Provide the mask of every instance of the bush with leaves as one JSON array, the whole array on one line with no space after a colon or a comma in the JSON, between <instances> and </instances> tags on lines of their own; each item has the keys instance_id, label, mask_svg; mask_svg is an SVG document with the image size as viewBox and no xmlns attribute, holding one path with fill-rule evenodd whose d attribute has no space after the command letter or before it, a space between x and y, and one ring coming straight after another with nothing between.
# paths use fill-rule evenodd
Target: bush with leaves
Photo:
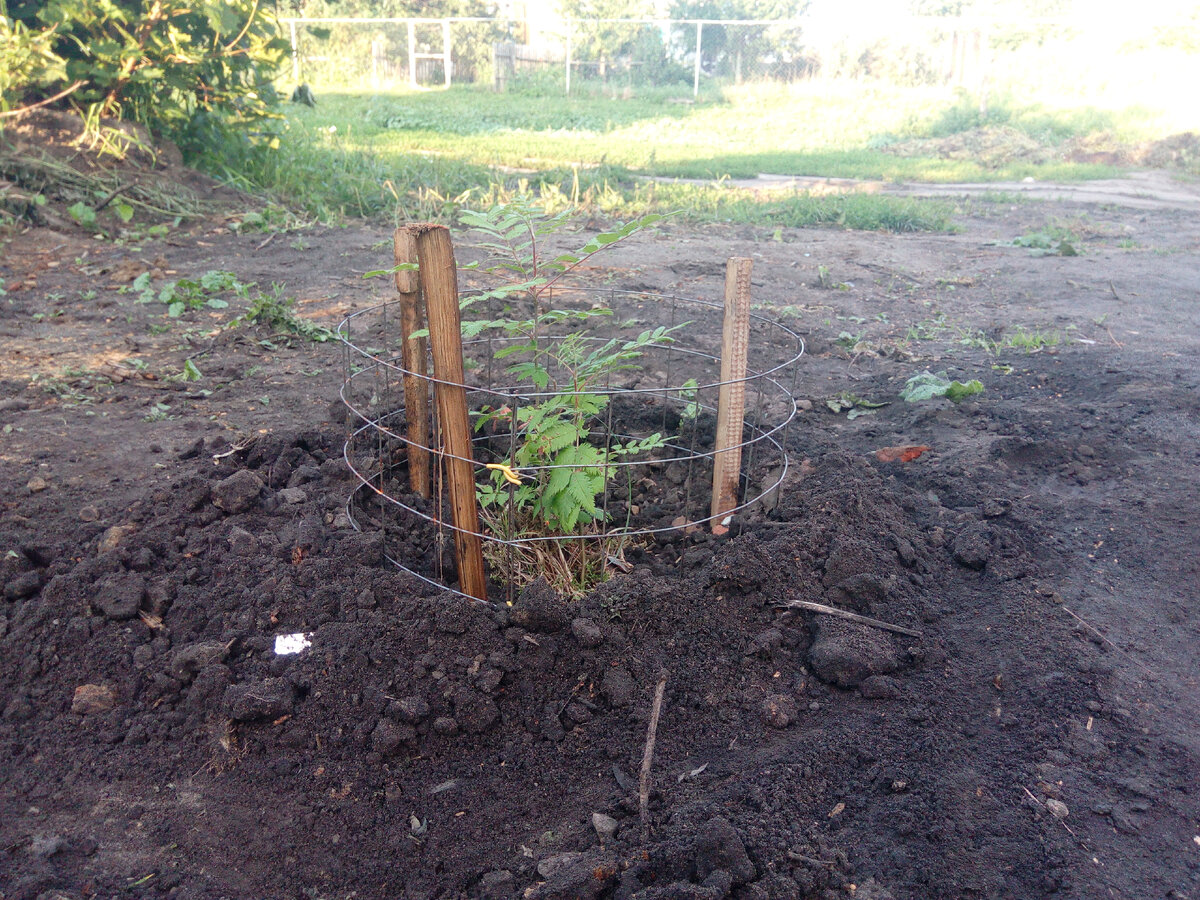
<instances>
[{"instance_id":1,"label":"bush with leaves","mask_svg":"<svg viewBox=\"0 0 1200 900\"><path fill-rule=\"evenodd\" d=\"M515 438L511 458L490 467L490 480L478 487L478 497L489 527L502 538L589 534L604 524L602 499L621 460L665 445L661 433L617 442L604 433L602 446L593 442L593 435L610 401L609 387L614 373L635 368L645 349L670 343L680 326L648 329L633 337L602 339L566 327L613 315L611 309L544 309L550 289L594 255L662 220L662 216L651 215L594 236L577 250L546 258L540 243L569 224L572 209L550 216L522 198L484 212L463 211L461 221L486 237L480 244L490 257L476 267L505 279L501 286L465 297L463 304L467 308L485 301L523 298L532 310L530 316L463 321L464 338L491 332L506 340L495 359L515 358L507 370L531 388L510 407L488 408L476 413L476 431L510 429ZM591 553L577 541L568 551L560 547L534 561L502 554L492 560L512 582L543 576L560 589L578 594L604 575L604 546ZM549 573L546 564L563 563Z\"/></svg>"},{"instance_id":2,"label":"bush with leaves","mask_svg":"<svg viewBox=\"0 0 1200 900\"><path fill-rule=\"evenodd\" d=\"M280 31L271 5L257 0L54 0L41 2L0 0L0 63L1 102L9 109L38 104L62 93L59 103L72 105L94 126L104 116L139 122L179 142L186 151L218 132L270 117L277 99L271 81L290 50Z\"/></svg>"}]
</instances>

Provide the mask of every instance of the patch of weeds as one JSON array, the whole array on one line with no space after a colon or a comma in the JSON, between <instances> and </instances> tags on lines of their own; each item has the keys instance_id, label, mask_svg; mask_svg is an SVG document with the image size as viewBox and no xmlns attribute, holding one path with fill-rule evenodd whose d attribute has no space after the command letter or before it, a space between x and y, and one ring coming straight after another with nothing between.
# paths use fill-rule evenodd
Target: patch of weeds
<instances>
[{"instance_id":1,"label":"patch of weeds","mask_svg":"<svg viewBox=\"0 0 1200 900\"><path fill-rule=\"evenodd\" d=\"M167 404L160 402L156 402L151 408L149 413L143 417L143 421L149 423L164 421L171 418L171 407Z\"/></svg>"},{"instance_id":2,"label":"patch of weeds","mask_svg":"<svg viewBox=\"0 0 1200 900\"><path fill-rule=\"evenodd\" d=\"M906 402L918 402L944 396L956 404L967 397L983 392L984 388L983 384L977 380L962 382L950 379L945 370L935 374L927 371L910 377L899 395Z\"/></svg>"},{"instance_id":3,"label":"patch of weeds","mask_svg":"<svg viewBox=\"0 0 1200 900\"><path fill-rule=\"evenodd\" d=\"M911 342L937 340L949 327L945 312L938 312L931 319L918 322L908 327L905 339Z\"/></svg>"},{"instance_id":4,"label":"patch of weeds","mask_svg":"<svg viewBox=\"0 0 1200 900\"><path fill-rule=\"evenodd\" d=\"M845 411L848 421L866 415L874 414L879 409L889 405L890 401L877 402L866 399L848 391L844 391L824 401L826 406L837 415Z\"/></svg>"},{"instance_id":5,"label":"patch of weeds","mask_svg":"<svg viewBox=\"0 0 1200 900\"><path fill-rule=\"evenodd\" d=\"M90 397L71 382L77 373L68 372L60 375L47 376L36 372L31 379L31 383L40 387L43 392L69 405L84 404L92 402Z\"/></svg>"},{"instance_id":6,"label":"patch of weeds","mask_svg":"<svg viewBox=\"0 0 1200 900\"><path fill-rule=\"evenodd\" d=\"M817 281L815 286L824 289L848 291L854 286L851 282L834 281L830 274L830 270L825 266L819 264Z\"/></svg>"},{"instance_id":7,"label":"patch of weeds","mask_svg":"<svg viewBox=\"0 0 1200 900\"><path fill-rule=\"evenodd\" d=\"M767 312L772 314L781 319L793 318L800 319L807 313L815 312L826 307L791 304L778 306L768 303L754 303L750 306L753 310Z\"/></svg>"},{"instance_id":8,"label":"patch of weeds","mask_svg":"<svg viewBox=\"0 0 1200 900\"><path fill-rule=\"evenodd\" d=\"M150 224L135 224L129 228L123 228L119 230L118 235L113 241L116 246L132 245L136 250L138 245L150 240L166 237L170 232L171 227L178 227L183 217L175 217L171 225L162 223Z\"/></svg>"},{"instance_id":9,"label":"patch of weeds","mask_svg":"<svg viewBox=\"0 0 1200 900\"><path fill-rule=\"evenodd\" d=\"M145 272L138 276L131 285L132 289L139 292L136 303L162 302L167 306L167 315L172 318L178 318L188 311L202 308L221 309L228 308L229 302L216 295L245 287L231 271L209 270L196 279L181 279L169 282L157 290L152 287L150 273Z\"/></svg>"},{"instance_id":10,"label":"patch of weeds","mask_svg":"<svg viewBox=\"0 0 1200 900\"><path fill-rule=\"evenodd\" d=\"M842 331L834 342L838 346L849 351L853 352L858 346L864 342L866 336L865 332L856 335L847 331Z\"/></svg>"},{"instance_id":11,"label":"patch of weeds","mask_svg":"<svg viewBox=\"0 0 1200 900\"><path fill-rule=\"evenodd\" d=\"M994 345L996 350L1008 349L1021 350L1027 353L1039 352L1044 349L1059 345L1062 341L1062 336L1058 331L1045 332L1039 329L1031 332L1019 327L1014 333L1006 335Z\"/></svg>"},{"instance_id":12,"label":"patch of weeds","mask_svg":"<svg viewBox=\"0 0 1200 900\"><path fill-rule=\"evenodd\" d=\"M1050 227L1041 231L1025 233L1009 242L999 242L997 246L1005 246L1025 248L1029 250L1031 256L1059 256L1070 257L1082 255L1079 243L1075 235L1061 228Z\"/></svg>"},{"instance_id":13,"label":"patch of weeds","mask_svg":"<svg viewBox=\"0 0 1200 900\"><path fill-rule=\"evenodd\" d=\"M948 290L953 290L959 287L971 287L976 285L979 281L974 277L970 276L955 276L936 279L935 285L940 288L945 288Z\"/></svg>"},{"instance_id":14,"label":"patch of weeds","mask_svg":"<svg viewBox=\"0 0 1200 900\"><path fill-rule=\"evenodd\" d=\"M974 349L979 349L989 353L994 353L997 348L996 342L989 338L981 329L959 329L956 341L959 345Z\"/></svg>"},{"instance_id":15,"label":"patch of weeds","mask_svg":"<svg viewBox=\"0 0 1200 900\"><path fill-rule=\"evenodd\" d=\"M295 299L287 296L283 284L273 283L270 293L257 292L255 296L250 298L250 305L247 311L230 321L226 327L234 328L252 324L266 326L274 332L281 332L295 335L309 341L326 342L335 336L332 331L300 316L294 310ZM249 292L241 291L240 295L245 296Z\"/></svg>"},{"instance_id":16,"label":"patch of weeds","mask_svg":"<svg viewBox=\"0 0 1200 900\"><path fill-rule=\"evenodd\" d=\"M227 225L235 234L284 232L304 226L308 223L282 205L269 204L260 211L249 211L234 216L227 220Z\"/></svg>"}]
</instances>

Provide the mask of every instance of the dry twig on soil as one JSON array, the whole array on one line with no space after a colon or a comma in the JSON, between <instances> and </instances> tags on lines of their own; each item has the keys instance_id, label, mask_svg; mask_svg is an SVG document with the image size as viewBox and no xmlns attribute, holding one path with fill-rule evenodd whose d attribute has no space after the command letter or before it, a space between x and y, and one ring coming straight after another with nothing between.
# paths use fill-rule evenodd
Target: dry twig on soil
<instances>
[{"instance_id":1,"label":"dry twig on soil","mask_svg":"<svg viewBox=\"0 0 1200 900\"><path fill-rule=\"evenodd\" d=\"M790 600L781 605L785 607L800 608L810 611L842 618L861 624L870 626L912 637L918 638L922 637L921 632L901 626L895 625L837 608L809 601L795 600Z\"/></svg>"},{"instance_id":2,"label":"dry twig on soil","mask_svg":"<svg viewBox=\"0 0 1200 900\"><path fill-rule=\"evenodd\" d=\"M654 696L648 727L647 737L639 776L639 809L641 825L644 833L648 835L650 823L649 809L650 775L658 723L661 715L665 689L668 678L668 672L664 670L660 673Z\"/></svg>"}]
</instances>

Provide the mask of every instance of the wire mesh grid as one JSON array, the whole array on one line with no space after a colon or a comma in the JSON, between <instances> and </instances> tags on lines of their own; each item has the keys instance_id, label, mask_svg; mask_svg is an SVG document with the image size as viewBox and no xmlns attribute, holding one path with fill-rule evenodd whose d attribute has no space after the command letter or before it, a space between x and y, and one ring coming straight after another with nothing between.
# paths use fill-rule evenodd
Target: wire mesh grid
<instances>
[{"instance_id":1,"label":"wire mesh grid","mask_svg":"<svg viewBox=\"0 0 1200 900\"><path fill-rule=\"evenodd\" d=\"M438 589L458 593L452 547L455 528L449 513L445 480L446 461L455 458L439 445L436 403L428 447L409 440L403 378L435 393L439 385L463 388L475 423L471 464L489 502L482 510L479 533L490 568L491 594L508 599L530 577L528 558L578 560L581 553L616 571L629 568L623 556L631 548L733 517L774 495L788 472L787 431L797 412L793 391L804 341L785 325L752 312L746 378L724 383L720 379L722 304L677 296L605 289L559 289L539 299L540 309L574 313L540 326L531 352L529 336L492 329L463 341L466 383L444 382L428 374L406 370L402 362L399 301L390 301L353 313L339 325L346 365L341 397L349 412L344 457L358 482L346 505L354 528L381 534L384 555L393 565ZM545 487L557 469L575 468L545 460L518 466L517 450L530 435L530 411L573 404L591 410L579 428L580 439L595 447L602 487L595 499L595 515L569 531L539 529L517 502L519 483ZM714 517L710 504L714 468L716 415L720 389L737 384L744 388L746 410L741 442L740 491L737 506ZM659 326L670 328L669 340L643 345L636 358L606 370L598 381L581 384L560 351L569 345L577 352L619 346ZM434 476L426 497L408 481L410 455L428 452ZM512 298L485 301L488 313L515 321L534 312ZM513 371L533 359L547 372L545 385L519 380ZM629 454L620 449L649 439L653 450Z\"/></svg>"}]
</instances>

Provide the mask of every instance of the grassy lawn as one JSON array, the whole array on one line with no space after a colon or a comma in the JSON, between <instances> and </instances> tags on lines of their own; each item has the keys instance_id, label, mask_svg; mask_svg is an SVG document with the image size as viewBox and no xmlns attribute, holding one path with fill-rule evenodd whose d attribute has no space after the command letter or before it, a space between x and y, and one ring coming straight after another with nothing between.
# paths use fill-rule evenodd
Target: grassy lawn
<instances>
[{"instance_id":1,"label":"grassy lawn","mask_svg":"<svg viewBox=\"0 0 1200 900\"><path fill-rule=\"evenodd\" d=\"M1058 107L991 97L986 122L981 122L976 100L944 88L907 88L846 82L814 82L788 86L746 85L692 98L664 90L621 99L583 92L573 97L504 93L469 86L421 91L318 90L317 107L287 106L287 132L272 151L227 158L222 149L201 163L249 187L265 188L327 221L348 215L398 219L451 219L462 206L485 207L515 193L533 193L551 210L573 203L616 218L671 211L693 220L793 226L831 224L860 229L943 230L950 227L954 203L872 194L813 196L803 193L762 195L729 185L727 180L767 174L933 182L1088 179L1119 174L1110 166L1066 162L1056 156L1056 147L1072 138L1099 134L1110 140L1134 140L1153 133L1154 115L1134 107L1114 112L1079 104ZM985 153L909 144L903 153L887 151L907 142L979 134L979 125L997 126L1000 144ZM653 182L645 176L695 181Z\"/></svg>"},{"instance_id":2,"label":"grassy lawn","mask_svg":"<svg viewBox=\"0 0 1200 900\"><path fill-rule=\"evenodd\" d=\"M1031 176L1049 180L1094 178L1113 174L1109 167L1063 163L1038 164L1017 160L995 168L967 159L909 158L883 152L882 147L900 138L931 133L956 101L948 90L844 84L805 84L787 88L748 86L686 104L664 95L621 99L591 96L538 97L467 87L436 91L382 93L324 92L317 109L292 112L292 118L311 128L336 128L347 147L371 152L385 159L415 153L433 154L467 164L543 170L559 166L607 164L645 175L708 179L752 177L760 173L942 182L1009 180ZM1094 121L1061 123L1046 115L1041 130L1052 139L1056 123L1062 133L1109 123Z\"/></svg>"}]
</instances>

